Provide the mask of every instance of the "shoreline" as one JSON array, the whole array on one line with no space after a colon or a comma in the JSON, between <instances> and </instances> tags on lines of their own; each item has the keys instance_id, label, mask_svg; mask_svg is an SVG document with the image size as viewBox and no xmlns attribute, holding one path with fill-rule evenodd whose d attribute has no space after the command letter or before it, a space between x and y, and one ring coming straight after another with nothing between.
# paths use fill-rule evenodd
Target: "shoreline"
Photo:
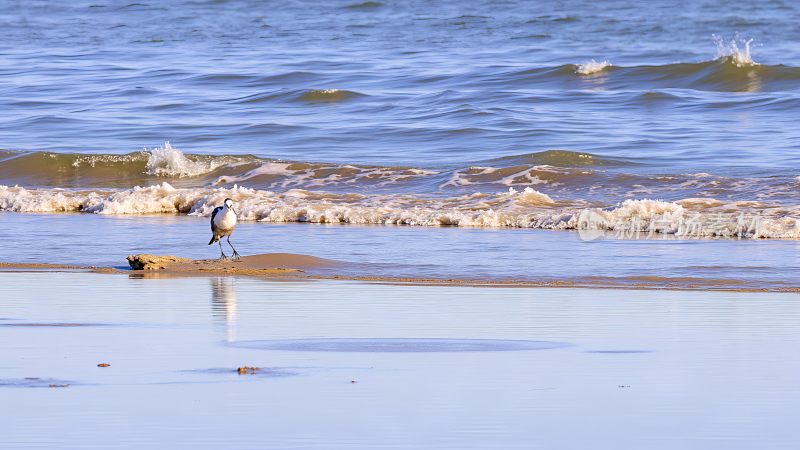
<instances>
[{"instance_id":1,"label":"shoreline","mask_svg":"<svg viewBox=\"0 0 800 450\"><path fill-rule=\"evenodd\" d=\"M800 293L800 286L774 282L757 285L751 281L726 278L709 278L642 276L617 277L599 276L568 278L549 278L545 277L522 279L484 278L441 278L421 276L384 276L371 273L369 265L327 259L306 255L283 253L269 253L242 257L241 261L197 259L144 254L128 256L129 270L118 267L63 264L0 262L0 273L63 272L84 272L104 274L124 274L138 278L222 277L246 277L280 281L296 281L335 280L397 285L533 288L576 288L648 290L780 293Z\"/></svg>"}]
</instances>

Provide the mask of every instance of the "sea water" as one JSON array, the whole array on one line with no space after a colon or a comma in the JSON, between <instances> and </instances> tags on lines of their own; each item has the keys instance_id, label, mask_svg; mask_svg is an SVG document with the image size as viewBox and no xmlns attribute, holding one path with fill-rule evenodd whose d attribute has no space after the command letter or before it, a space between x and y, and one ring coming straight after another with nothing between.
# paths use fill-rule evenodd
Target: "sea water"
<instances>
[{"instance_id":1,"label":"sea water","mask_svg":"<svg viewBox=\"0 0 800 450\"><path fill-rule=\"evenodd\" d=\"M695 238L798 239L797 119L800 71L797 67L797 4L779 1L760 4L675 2L461 2L452 5L418 2L339 3L173 2L169 5L124 2L8 3L0 6L4 37L0 50L0 210L26 212L80 212L112 215L183 214L205 216L228 196L237 203L243 221L591 230Z\"/></svg>"}]
</instances>

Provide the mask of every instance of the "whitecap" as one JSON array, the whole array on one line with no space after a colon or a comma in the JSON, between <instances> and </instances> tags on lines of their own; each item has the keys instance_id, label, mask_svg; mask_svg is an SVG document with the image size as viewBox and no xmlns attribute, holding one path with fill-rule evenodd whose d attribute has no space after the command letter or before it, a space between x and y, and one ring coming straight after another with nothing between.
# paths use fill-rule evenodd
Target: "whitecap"
<instances>
[{"instance_id":1,"label":"whitecap","mask_svg":"<svg viewBox=\"0 0 800 450\"><path fill-rule=\"evenodd\" d=\"M144 149L148 157L146 165L146 174L151 175L165 177L195 177L208 173L225 164L224 158L209 159L207 162L196 161L189 158L181 151L171 146L170 142L166 141L163 146L155 148Z\"/></svg>"},{"instance_id":2,"label":"whitecap","mask_svg":"<svg viewBox=\"0 0 800 450\"><path fill-rule=\"evenodd\" d=\"M611 64L607 60L601 61L597 61L592 59L576 66L575 73L582 75L589 75L593 74L598 73L611 66Z\"/></svg>"},{"instance_id":3,"label":"whitecap","mask_svg":"<svg viewBox=\"0 0 800 450\"><path fill-rule=\"evenodd\" d=\"M751 48L752 38L748 39L744 39L737 35L732 39L728 41L714 34L713 38L716 46L716 59L724 59L729 60L737 67L750 67L760 65L752 59Z\"/></svg>"}]
</instances>

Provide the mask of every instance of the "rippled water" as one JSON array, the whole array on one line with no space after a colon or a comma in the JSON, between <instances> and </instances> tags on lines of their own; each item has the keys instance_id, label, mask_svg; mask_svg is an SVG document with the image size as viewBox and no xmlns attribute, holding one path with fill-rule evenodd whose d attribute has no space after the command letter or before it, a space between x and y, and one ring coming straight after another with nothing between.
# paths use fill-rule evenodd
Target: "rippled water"
<instances>
[{"instance_id":1,"label":"rippled water","mask_svg":"<svg viewBox=\"0 0 800 450\"><path fill-rule=\"evenodd\" d=\"M796 4L778 1L755 5L732 2L557 2L461 2L452 5L423 2L387 2L364 8L341 1L322 4L297 2L268 5L257 2L178 2L167 7L156 3L8 3L3 6L3 147L10 149L109 152L129 152L170 140L193 153L245 153L296 160L388 164L472 162L503 155L529 153L553 148L712 166L798 161L791 151L795 131L786 112L796 108L800 71L793 63L797 58ZM735 49L718 50L714 35L730 41L738 33L753 40L751 61L734 64ZM576 73L578 65L592 59L607 60L612 66L588 77ZM768 140L751 138L768 133Z\"/></svg>"},{"instance_id":2,"label":"rippled water","mask_svg":"<svg viewBox=\"0 0 800 450\"><path fill-rule=\"evenodd\" d=\"M25 2L0 5L4 35L0 53L0 209L19 211L80 211L113 214L180 212L205 215L226 196L233 197L248 220L574 229L633 230L697 237L799 238L797 114L800 110L797 19L800 13L794 2L584 2L365 2L282 2L188 2L158 3Z\"/></svg>"}]
</instances>

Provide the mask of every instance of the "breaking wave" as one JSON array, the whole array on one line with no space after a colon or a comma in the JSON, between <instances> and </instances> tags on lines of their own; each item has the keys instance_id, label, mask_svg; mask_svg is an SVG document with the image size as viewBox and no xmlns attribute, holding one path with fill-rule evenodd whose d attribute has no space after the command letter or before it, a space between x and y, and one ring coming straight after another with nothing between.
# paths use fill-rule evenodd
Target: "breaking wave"
<instances>
[{"instance_id":1,"label":"breaking wave","mask_svg":"<svg viewBox=\"0 0 800 450\"><path fill-rule=\"evenodd\" d=\"M663 167L640 158L614 158L588 153L563 150L553 150L500 157L468 165L421 167L381 166L340 163L290 161L261 158L249 155L198 155L186 154L167 143L160 147L127 154L66 154L42 152L0 152L0 179L3 185L33 188L98 189L105 191L127 190L132 186L149 186L166 182L177 188L228 188L239 186L271 191L298 189L346 194L380 193L389 195L444 196L466 195L478 191L495 192L503 190L533 188L565 201L590 201L606 206L625 199L646 197L673 200L684 198L719 198L727 201L760 200L794 204L800 182L794 173L784 176L738 178L701 173L661 173Z\"/></svg>"},{"instance_id":2,"label":"breaking wave","mask_svg":"<svg viewBox=\"0 0 800 450\"><path fill-rule=\"evenodd\" d=\"M580 75L589 75L593 74L598 73L611 66L611 64L607 61L602 61L598 62L593 59L580 64L576 67L575 72Z\"/></svg>"},{"instance_id":3,"label":"breaking wave","mask_svg":"<svg viewBox=\"0 0 800 450\"><path fill-rule=\"evenodd\" d=\"M34 189L0 186L0 210L23 212L83 212L101 214L131 214L176 213L206 216L227 197L233 199L242 220L270 222L299 222L400 225L521 228L612 231L625 236L675 235L685 237L769 238L800 239L800 210L753 202L725 202L713 199L688 199L672 202L644 199L631 199L610 207L600 207L584 202L560 201L529 187L519 191L513 188L494 194L476 193L444 197L392 194L342 194L295 189L277 192L235 186L228 188L196 188L180 189L165 182L154 186L133 188L121 191L74 191L59 189Z\"/></svg>"},{"instance_id":4,"label":"breaking wave","mask_svg":"<svg viewBox=\"0 0 800 450\"><path fill-rule=\"evenodd\" d=\"M713 36L716 46L717 52L716 56L719 61L719 59L726 60L738 67L751 67L760 65L752 59L751 52L751 44L754 39L744 39L737 36L730 40L726 40L718 36Z\"/></svg>"},{"instance_id":5,"label":"breaking wave","mask_svg":"<svg viewBox=\"0 0 800 450\"><path fill-rule=\"evenodd\" d=\"M328 163L294 162L275 160L246 155L202 155L186 154L166 142L163 146L126 154L72 154L41 152L0 152L0 178L4 183L43 187L47 186L71 188L91 187L124 188L133 185L151 184L162 179L181 187L243 183L266 188L353 186L373 187L396 184L439 173L437 171L405 167L389 167Z\"/></svg>"},{"instance_id":6,"label":"breaking wave","mask_svg":"<svg viewBox=\"0 0 800 450\"><path fill-rule=\"evenodd\" d=\"M208 155L187 155L167 142L163 146L126 154L76 154L45 152L8 152L0 153L0 178L6 183L14 183L34 186L87 187L99 186L106 187L125 187L161 178L173 180L184 179L184 184L198 180L223 168L240 167L257 158L246 156Z\"/></svg>"},{"instance_id":7,"label":"breaking wave","mask_svg":"<svg viewBox=\"0 0 800 450\"><path fill-rule=\"evenodd\" d=\"M657 89L690 89L702 91L759 92L790 91L800 88L800 68L781 64L773 65L756 63L752 52L753 40L736 37L728 40L714 36L716 51L713 59L700 62L685 62L657 65L641 65L623 66L613 65L605 60L599 61L592 59L576 65L570 64L552 67L544 67L509 73L503 83L510 81L528 84L532 82L543 83L579 83L576 87L589 83L592 88L601 85L607 89L647 91ZM601 79L593 76L601 73L605 75Z\"/></svg>"},{"instance_id":8,"label":"breaking wave","mask_svg":"<svg viewBox=\"0 0 800 450\"><path fill-rule=\"evenodd\" d=\"M230 158L201 158L197 157L190 159L180 151L172 147L169 142L165 142L165 144L161 147L143 150L147 155L146 174L151 175L167 177L194 177L209 173L221 166L230 162Z\"/></svg>"},{"instance_id":9,"label":"breaking wave","mask_svg":"<svg viewBox=\"0 0 800 450\"><path fill-rule=\"evenodd\" d=\"M660 174L659 168L642 159L606 157L589 153L559 150L512 155L455 167L390 167L335 163L281 161L246 155L187 155L167 142L162 146L128 154L65 154L41 152L0 152L0 210L22 212L81 212L101 214L189 214L206 216L227 197L235 200L242 219L254 221L563 229L643 234L712 237L800 238L800 208L795 199L800 180L795 174L754 178L733 178L706 173Z\"/></svg>"}]
</instances>

